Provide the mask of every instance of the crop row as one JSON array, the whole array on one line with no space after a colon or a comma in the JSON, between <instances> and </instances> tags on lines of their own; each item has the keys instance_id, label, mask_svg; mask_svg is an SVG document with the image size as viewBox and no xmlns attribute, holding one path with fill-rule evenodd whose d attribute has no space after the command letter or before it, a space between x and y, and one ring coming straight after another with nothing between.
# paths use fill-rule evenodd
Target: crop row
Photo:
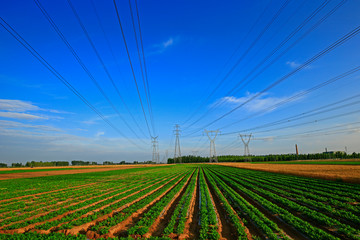
<instances>
[{"instance_id":1,"label":"crop row","mask_svg":"<svg viewBox=\"0 0 360 240\"><path fill-rule=\"evenodd\" d=\"M283 221L295 228L304 234L313 238L332 239L336 238L333 234L342 238L353 239L359 239L359 230L341 222L338 220L329 216L330 215L334 215L345 212L342 210L336 210L335 208L331 208L332 212L324 215L323 211L329 210L329 206L325 208L325 204L308 199L304 202L300 195L296 199L294 193L290 198L291 193L281 190L281 181L275 185L273 181L270 185L263 181L257 183L256 176L257 172L254 171L254 175L253 178L244 175L242 170L231 168L217 167L215 168L209 168L213 175L215 175L222 180L237 192L255 201L266 209L274 214L278 214ZM342 216L342 218L347 218L348 221L352 216L356 220L357 216L350 214L346 216ZM320 226L323 230L313 226L313 224Z\"/></svg>"}]
</instances>

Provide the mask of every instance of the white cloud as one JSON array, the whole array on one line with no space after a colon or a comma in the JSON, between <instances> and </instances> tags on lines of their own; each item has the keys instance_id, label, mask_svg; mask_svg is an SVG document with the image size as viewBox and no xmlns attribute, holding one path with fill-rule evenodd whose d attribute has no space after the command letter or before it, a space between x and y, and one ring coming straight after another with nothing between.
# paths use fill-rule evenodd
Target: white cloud
<instances>
[{"instance_id":1,"label":"white cloud","mask_svg":"<svg viewBox=\"0 0 360 240\"><path fill-rule=\"evenodd\" d=\"M31 111L40 110L40 108L39 107L34 105L30 102L19 100L1 99L0 100L0 110L10 111L15 112L20 112Z\"/></svg>"},{"instance_id":2,"label":"white cloud","mask_svg":"<svg viewBox=\"0 0 360 240\"><path fill-rule=\"evenodd\" d=\"M102 136L106 133L102 131L100 131L96 133L95 137L98 138L101 136Z\"/></svg>"},{"instance_id":3,"label":"white cloud","mask_svg":"<svg viewBox=\"0 0 360 240\"><path fill-rule=\"evenodd\" d=\"M46 131L57 132L61 132L62 130L50 126L42 125L38 125L26 124L18 122L13 121L1 120L0 121L0 129L31 129L37 131Z\"/></svg>"},{"instance_id":4,"label":"white cloud","mask_svg":"<svg viewBox=\"0 0 360 240\"><path fill-rule=\"evenodd\" d=\"M239 97L239 98L232 96L228 96L224 97L217 101L218 104L218 102L222 102L229 105L236 105L236 106L240 104L245 103L244 108L250 112L257 112L266 110L267 111L271 111L276 110L278 106L275 105L278 104L284 101L284 102L290 99L287 103L299 100L302 97L292 97L296 95L297 94L295 94L291 96L277 97L273 97L268 93L264 93L260 96L250 101L248 101L258 94L259 93L247 93L247 95L243 97Z\"/></svg>"},{"instance_id":5,"label":"white cloud","mask_svg":"<svg viewBox=\"0 0 360 240\"><path fill-rule=\"evenodd\" d=\"M174 44L174 40L171 36L171 38L167 40L167 41L162 43L164 49L165 48L166 48Z\"/></svg>"},{"instance_id":6,"label":"white cloud","mask_svg":"<svg viewBox=\"0 0 360 240\"><path fill-rule=\"evenodd\" d=\"M294 61L287 61L286 64L290 66L292 68L296 68L300 66L301 66L301 64Z\"/></svg>"},{"instance_id":7,"label":"white cloud","mask_svg":"<svg viewBox=\"0 0 360 240\"><path fill-rule=\"evenodd\" d=\"M0 117L26 120L30 120L53 119L62 119L62 117L56 116L45 116L42 114L38 114L39 111L57 114L62 114L67 113L69 112L60 111L52 109L45 109L35 105L33 103L26 101L18 100L4 99L0 99Z\"/></svg>"},{"instance_id":8,"label":"white cloud","mask_svg":"<svg viewBox=\"0 0 360 240\"><path fill-rule=\"evenodd\" d=\"M48 119L47 117L33 115L33 114L22 113L10 112L0 112L0 117L9 118L18 119L31 120Z\"/></svg>"},{"instance_id":9,"label":"white cloud","mask_svg":"<svg viewBox=\"0 0 360 240\"><path fill-rule=\"evenodd\" d=\"M179 41L179 37L170 37L170 38L163 42L159 44L154 44L152 48L154 48L147 54L149 55L160 54L162 53L169 48L175 44Z\"/></svg>"}]
</instances>

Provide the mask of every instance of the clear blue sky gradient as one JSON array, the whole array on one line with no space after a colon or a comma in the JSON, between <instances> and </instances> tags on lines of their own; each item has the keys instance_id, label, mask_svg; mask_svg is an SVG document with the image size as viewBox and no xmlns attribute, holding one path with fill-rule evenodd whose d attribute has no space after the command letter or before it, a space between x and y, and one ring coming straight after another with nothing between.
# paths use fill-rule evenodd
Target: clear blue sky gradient
<instances>
[{"instance_id":1,"label":"clear blue sky gradient","mask_svg":"<svg viewBox=\"0 0 360 240\"><path fill-rule=\"evenodd\" d=\"M181 145L183 155L191 154L195 151L204 156L208 156L209 142L203 134L204 126L210 130L219 129L223 135L219 135L216 144L218 154L243 154L243 147L236 132L279 120L360 94L360 71L271 110L270 106L306 90L360 65L360 33L343 44L242 107L211 125L205 126L266 88L360 25L360 1L349 0L314 30L300 41L245 87L228 95L229 90L241 81L318 7L325 2L328 4L265 63L260 65L260 69L277 56L342 1L298 1L291 0L276 19L258 40L257 38L285 1L148 1L138 0L140 18L156 133L159 137L159 147L162 160L167 149L169 157L173 156L174 143L173 130L175 124L180 124L182 129ZM112 1L93 0L106 34L105 38L90 0L77 0L72 2L127 104L146 136L141 133L126 110L85 36L66 0L40 1L76 52L126 120L142 139L139 139L128 129L88 77L32 0L18 1L3 1L0 10L0 16L9 24L84 96L130 139L137 143L141 148L134 146L110 127L72 93L5 30L0 25L0 162L23 162L34 160L70 160L77 159L97 161L140 161L151 160L151 140L147 130ZM301 152L322 152L326 146L331 150L344 150L345 145L349 152L359 151L360 133L360 102L360 97L355 97L336 106L352 103L347 106L266 128L240 132L244 134L255 133L249 148L252 154L286 153L294 152L294 143L298 144ZM148 119L149 115L141 75L128 1L121 0L117 3L131 57ZM243 59L208 100L204 101L242 55ZM231 124L256 113L255 117ZM226 103L214 108L215 104L225 99ZM132 6L135 11L135 1L131 0ZM297 135L308 131L310 135Z\"/></svg>"}]
</instances>

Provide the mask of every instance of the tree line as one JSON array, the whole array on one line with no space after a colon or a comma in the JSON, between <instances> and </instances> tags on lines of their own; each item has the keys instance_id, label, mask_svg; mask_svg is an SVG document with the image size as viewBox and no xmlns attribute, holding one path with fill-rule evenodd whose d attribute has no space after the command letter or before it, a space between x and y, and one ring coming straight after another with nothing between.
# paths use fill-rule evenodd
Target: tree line
<instances>
[{"instance_id":1,"label":"tree line","mask_svg":"<svg viewBox=\"0 0 360 240\"><path fill-rule=\"evenodd\" d=\"M218 156L218 162L255 162L278 161L282 161L303 160L307 160L330 159L356 159L360 158L360 153L347 154L344 152L332 152L328 153L320 153L298 154L300 155L292 154L276 154L252 156L248 156L228 155ZM209 162L209 157L205 157L188 155L189 156L182 156L181 161L183 163L196 163ZM179 163L179 159L176 159L176 162L174 162L174 158L169 158L167 163L171 164L174 163Z\"/></svg>"}]
</instances>

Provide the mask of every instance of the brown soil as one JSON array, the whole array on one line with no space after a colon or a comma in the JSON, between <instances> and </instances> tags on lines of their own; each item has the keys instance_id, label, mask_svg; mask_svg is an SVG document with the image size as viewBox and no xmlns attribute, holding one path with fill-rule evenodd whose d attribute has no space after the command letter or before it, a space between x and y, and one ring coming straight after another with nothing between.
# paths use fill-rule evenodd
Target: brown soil
<instances>
[{"instance_id":1,"label":"brown soil","mask_svg":"<svg viewBox=\"0 0 360 240\"><path fill-rule=\"evenodd\" d=\"M145 165L127 165L125 166L114 166L110 167L106 166L101 166L88 168L88 166L84 167L84 169L83 169L76 167L76 170L69 170L63 169L56 171L52 170L52 171L28 172L16 173L0 174L0 180L4 180L20 178L24 178L41 177L45 176L64 175L81 173L98 172L108 171L115 170L126 169L131 168L142 167ZM31 170L31 168L20 168L26 170Z\"/></svg>"},{"instance_id":2,"label":"brown soil","mask_svg":"<svg viewBox=\"0 0 360 240\"><path fill-rule=\"evenodd\" d=\"M97 219L79 226L77 226L71 229L65 231L66 234L70 234L75 235L81 232L87 231L90 227L108 218L113 216L124 209L140 200L144 198L148 195L160 188L164 186L166 183L164 184L158 188L131 202L124 205L120 208L112 211L112 212L101 217ZM115 202L117 202L121 201L138 193L141 191L146 189L158 183L154 183L154 184L128 195L128 196L125 197ZM99 209L96 210L99 211L108 206L106 206ZM165 178L167 179L161 180L164 181L170 178Z\"/></svg>"},{"instance_id":3,"label":"brown soil","mask_svg":"<svg viewBox=\"0 0 360 240\"><path fill-rule=\"evenodd\" d=\"M300 232L290 225L286 223L280 218L277 215L273 214L256 201L243 192L237 189L233 189L248 202L260 211L269 219L278 225L280 229L282 229L286 235L287 235L293 239L298 240L296 239L303 240L307 240L308 238L306 237ZM255 225L249 229L252 231L254 231L255 235L262 236L263 238L263 235ZM250 218L246 220L251 223L251 222Z\"/></svg>"},{"instance_id":4,"label":"brown soil","mask_svg":"<svg viewBox=\"0 0 360 240\"><path fill-rule=\"evenodd\" d=\"M219 219L222 223L223 228L222 229L221 234L222 238L220 239L229 239L229 240L233 239L237 239L236 231L233 227L230 221L227 216L229 215L227 213L223 206L223 204L213 188L214 187L209 187L210 193L212 197L215 204ZM237 217L239 221L242 226L245 226L240 217L239 217L234 209L230 206L233 212ZM248 229L245 227L245 231L247 234L247 238L251 240L252 240L252 237ZM209 186L208 180L206 176L207 184Z\"/></svg>"},{"instance_id":5,"label":"brown soil","mask_svg":"<svg viewBox=\"0 0 360 240\"><path fill-rule=\"evenodd\" d=\"M24 210L25 210L31 206L16 210L17 211L19 211L17 216L20 216L26 213L26 214L30 214L35 212L39 213L36 215L39 216L40 214L44 215L54 211L56 211L59 209L51 209L50 211L44 212L43 212L45 208L46 211L46 208L55 206L68 202L79 199L91 194L92 193L87 193L87 194L74 198L70 198L64 201L55 203L56 204L50 205L49 205L45 203L45 206L38 208L32 211L25 212ZM95 197L97 197L106 194L116 191L112 188L102 194ZM7 219L13 218L13 216L11 216L1 219L0 218L0 222L1 222ZM28 220L31 218L26 218L28 219L24 219L23 221ZM80 202L81 201L74 203L76 204ZM88 200L90 199L86 199L84 201ZM69 204L68 206L70 206ZM0 215L1 217L1 213Z\"/></svg>"},{"instance_id":6,"label":"brown soil","mask_svg":"<svg viewBox=\"0 0 360 240\"><path fill-rule=\"evenodd\" d=\"M178 191L168 205L164 208L159 217L156 218L154 222L150 228L148 233L143 236L147 238L151 236L161 236L169 221L170 221L174 211L190 183L191 179L193 175L192 174L184 184L182 188Z\"/></svg>"},{"instance_id":7,"label":"brown soil","mask_svg":"<svg viewBox=\"0 0 360 240\"><path fill-rule=\"evenodd\" d=\"M32 229L36 226L44 223L47 222L58 220L72 213L92 206L107 200L108 199L115 197L116 195L123 194L121 193L120 193L113 196L111 196L91 204L75 210L69 211L63 214L57 216L46 221L39 222L32 224L29 225L23 228L17 229L14 231L17 233L23 233ZM2 226L1 229L6 228L6 227L15 223L19 223L22 222L43 216L47 214L58 210L59 209L55 209L50 211L36 215L26 219L16 222L10 223L12 224ZM93 197L68 205L67 207L76 205L78 204L94 198L99 197L97 196L93 196ZM5 233L9 230L0 230L0 231L4 231ZM98 196L100 196L107 194L108 193L104 193L102 194ZM49 233L49 231L44 231L44 233ZM124 192L131 191L129 190L128 190Z\"/></svg>"},{"instance_id":8,"label":"brown soil","mask_svg":"<svg viewBox=\"0 0 360 240\"><path fill-rule=\"evenodd\" d=\"M6 199L0 200L0 203L5 202L11 201L12 203L14 202L13 200L21 199L23 198L30 197L34 197L45 194L52 193L56 192L63 191L75 188L79 188L85 186L93 185L98 183L99 182L94 182L92 183L91 183L80 185L70 187L66 188L58 189L50 191L37 193L35 194L25 195L17 197Z\"/></svg>"},{"instance_id":9,"label":"brown soil","mask_svg":"<svg viewBox=\"0 0 360 240\"><path fill-rule=\"evenodd\" d=\"M179 183L184 177L181 177L180 179L164 192L159 196L156 198L151 202L145 206L143 208L139 209L124 221L110 228L108 234L106 234L106 237L115 237L115 234L116 235L120 236L130 228L136 224L136 223L148 209L152 206L157 202ZM151 194L164 186L165 184L160 187L152 191ZM140 198L140 200L146 197L146 195ZM149 195L151 195L150 194L146 194Z\"/></svg>"},{"instance_id":10,"label":"brown soil","mask_svg":"<svg viewBox=\"0 0 360 240\"><path fill-rule=\"evenodd\" d=\"M198 208L199 210L199 203L198 188L199 172L196 179L196 183L195 187L189 207L188 214L188 218L186 222L185 221L184 233L180 235L179 235L178 239L181 240L189 239L189 240L198 238L199 230L198 221L199 223L199 213Z\"/></svg>"},{"instance_id":11,"label":"brown soil","mask_svg":"<svg viewBox=\"0 0 360 240\"><path fill-rule=\"evenodd\" d=\"M333 165L299 164L269 164L263 163L259 164L245 163L217 163L220 165L228 166L246 169L257 170L278 173L315 178L330 180L340 180L345 182L354 183L360 183L360 165Z\"/></svg>"}]
</instances>

